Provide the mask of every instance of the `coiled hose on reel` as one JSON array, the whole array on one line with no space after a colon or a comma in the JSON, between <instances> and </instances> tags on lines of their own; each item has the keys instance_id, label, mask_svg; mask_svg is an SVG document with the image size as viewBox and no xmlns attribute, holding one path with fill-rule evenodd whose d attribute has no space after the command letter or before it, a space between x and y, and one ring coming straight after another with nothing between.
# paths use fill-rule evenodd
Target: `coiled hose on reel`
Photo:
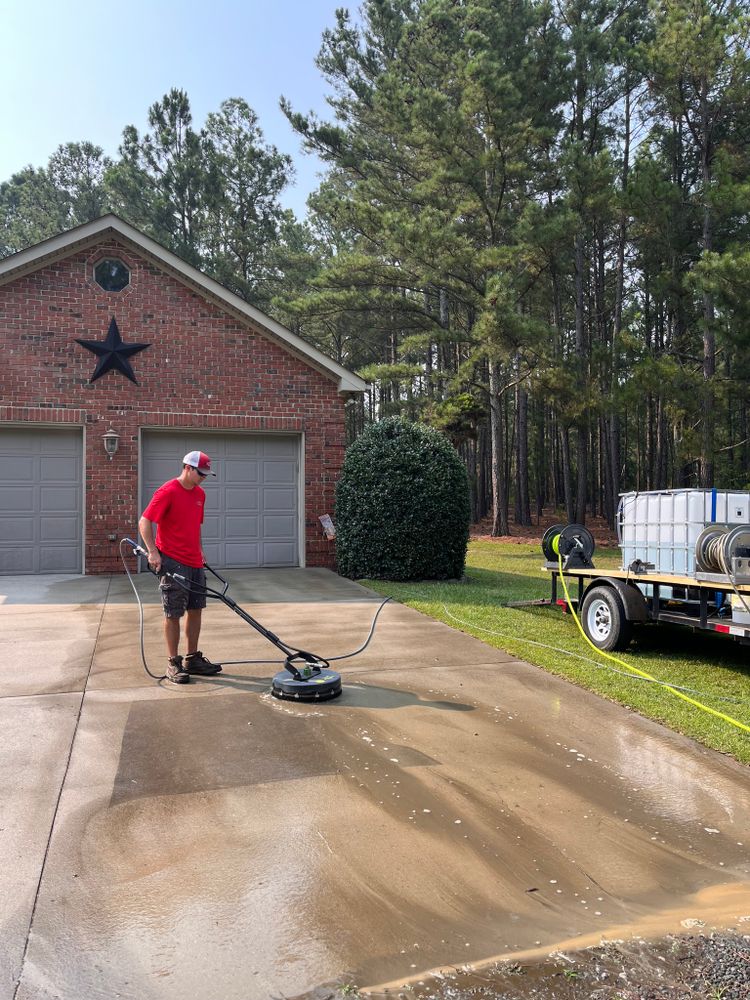
<instances>
[{"instance_id":1,"label":"coiled hose on reel","mask_svg":"<svg viewBox=\"0 0 750 1000\"><path fill-rule=\"evenodd\" d=\"M725 575L732 579L735 575L733 561L737 556L750 554L750 525L737 525L732 527L721 524L710 524L703 529L696 540L695 554L696 570L706 573L716 573Z\"/></svg>"}]
</instances>

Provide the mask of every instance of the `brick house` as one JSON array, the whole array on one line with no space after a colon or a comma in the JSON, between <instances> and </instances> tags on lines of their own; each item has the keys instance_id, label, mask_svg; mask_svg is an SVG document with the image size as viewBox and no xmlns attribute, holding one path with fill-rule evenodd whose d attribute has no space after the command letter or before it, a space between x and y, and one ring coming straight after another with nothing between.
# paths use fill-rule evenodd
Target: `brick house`
<instances>
[{"instance_id":1,"label":"brick house","mask_svg":"<svg viewBox=\"0 0 750 1000\"><path fill-rule=\"evenodd\" d=\"M210 454L217 477L206 481L207 505L203 536L207 561L217 567L334 566L333 544L324 537L318 516L332 512L335 486L345 449L344 404L367 383L267 316L112 214L0 260L0 573L103 573L121 570L118 540L136 533L138 516L157 485L179 474L184 453L197 448Z\"/></svg>"}]
</instances>

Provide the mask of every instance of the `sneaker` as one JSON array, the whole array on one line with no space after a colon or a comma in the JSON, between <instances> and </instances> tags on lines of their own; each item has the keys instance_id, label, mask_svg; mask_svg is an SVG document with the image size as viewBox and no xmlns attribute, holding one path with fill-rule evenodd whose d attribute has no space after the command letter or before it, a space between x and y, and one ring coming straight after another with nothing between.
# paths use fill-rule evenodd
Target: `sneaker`
<instances>
[{"instance_id":1,"label":"sneaker","mask_svg":"<svg viewBox=\"0 0 750 1000\"><path fill-rule=\"evenodd\" d=\"M184 684L189 683L190 677L183 667L183 657L180 655L169 658L166 676L169 681L178 684Z\"/></svg>"},{"instance_id":2,"label":"sneaker","mask_svg":"<svg viewBox=\"0 0 750 1000\"><path fill-rule=\"evenodd\" d=\"M195 653L189 654L185 657L185 664L184 669L188 674L208 676L218 674L222 669L221 664L214 663L206 658L201 651L196 651Z\"/></svg>"}]
</instances>

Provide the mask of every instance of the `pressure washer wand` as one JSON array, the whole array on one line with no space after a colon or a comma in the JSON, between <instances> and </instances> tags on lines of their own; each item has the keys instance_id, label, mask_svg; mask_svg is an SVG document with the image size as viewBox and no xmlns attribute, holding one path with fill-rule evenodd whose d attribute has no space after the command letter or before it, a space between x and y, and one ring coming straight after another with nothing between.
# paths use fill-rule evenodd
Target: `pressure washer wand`
<instances>
[{"instance_id":1,"label":"pressure washer wand","mask_svg":"<svg viewBox=\"0 0 750 1000\"><path fill-rule=\"evenodd\" d=\"M206 586L207 595L220 600L224 603L248 624L279 649L286 657L285 666L296 679L302 679L306 676L310 676L310 671L316 674L329 667L328 661L318 655L290 646L255 619L234 600L224 592L220 594ZM306 670L303 666L303 673L294 665L294 661L300 661L308 666ZM206 568L221 580L227 582L206 563Z\"/></svg>"}]
</instances>

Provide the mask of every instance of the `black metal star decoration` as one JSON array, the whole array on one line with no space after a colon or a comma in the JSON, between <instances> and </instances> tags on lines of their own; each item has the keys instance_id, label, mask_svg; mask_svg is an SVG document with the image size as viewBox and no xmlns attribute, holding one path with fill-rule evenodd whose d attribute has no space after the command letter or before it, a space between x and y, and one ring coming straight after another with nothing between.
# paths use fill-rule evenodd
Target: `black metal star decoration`
<instances>
[{"instance_id":1,"label":"black metal star decoration","mask_svg":"<svg viewBox=\"0 0 750 1000\"><path fill-rule=\"evenodd\" d=\"M139 385L128 358L152 345L148 344L134 343L126 344L122 339L114 315L110 322L106 338L103 342L79 339L75 341L94 353L99 359L90 383L94 382L108 371L113 370L119 371L135 384Z\"/></svg>"}]
</instances>

